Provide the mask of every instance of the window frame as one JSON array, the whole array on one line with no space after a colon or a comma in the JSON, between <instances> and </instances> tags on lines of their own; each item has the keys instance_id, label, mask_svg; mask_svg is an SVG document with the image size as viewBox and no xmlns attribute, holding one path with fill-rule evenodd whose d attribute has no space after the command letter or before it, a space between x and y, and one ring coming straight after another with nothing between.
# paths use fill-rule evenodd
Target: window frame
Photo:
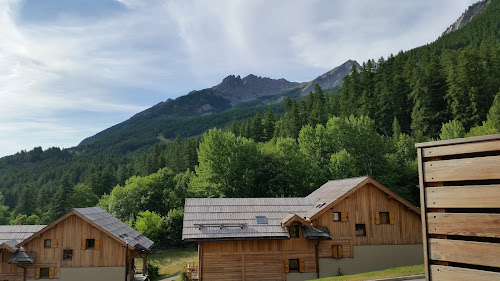
<instances>
[{"instance_id":1,"label":"window frame","mask_svg":"<svg viewBox=\"0 0 500 281\"><path fill-rule=\"evenodd\" d=\"M95 243L96 239L94 238L90 239L86 239L86 240L85 247L86 245L85 249L95 249ZM91 242L93 243L90 243Z\"/></svg>"},{"instance_id":2,"label":"window frame","mask_svg":"<svg viewBox=\"0 0 500 281\"><path fill-rule=\"evenodd\" d=\"M40 275L39 279L50 279L50 268L48 267L41 267L40 270ZM46 271L46 275L43 274L44 271Z\"/></svg>"},{"instance_id":3,"label":"window frame","mask_svg":"<svg viewBox=\"0 0 500 281\"><path fill-rule=\"evenodd\" d=\"M300 270L300 260L298 259L290 259L288 260L289 264L289 272L299 272ZM292 264L296 262L296 268L294 269L292 268ZM292 262L293 260L293 263Z\"/></svg>"},{"instance_id":4,"label":"window frame","mask_svg":"<svg viewBox=\"0 0 500 281\"><path fill-rule=\"evenodd\" d=\"M300 238L300 233L299 226L297 225L290 225L289 228L289 234L290 238ZM292 228L296 229L295 235L292 235Z\"/></svg>"},{"instance_id":5,"label":"window frame","mask_svg":"<svg viewBox=\"0 0 500 281\"><path fill-rule=\"evenodd\" d=\"M366 224L355 224L355 231L356 237L364 237L368 236L366 234ZM362 228L363 233L362 234L358 234L358 226Z\"/></svg>"},{"instance_id":6,"label":"window frame","mask_svg":"<svg viewBox=\"0 0 500 281\"><path fill-rule=\"evenodd\" d=\"M265 216L256 216L256 223L259 224L267 224L268 222L267 217Z\"/></svg>"},{"instance_id":7,"label":"window frame","mask_svg":"<svg viewBox=\"0 0 500 281\"><path fill-rule=\"evenodd\" d=\"M333 212L333 221L336 222L341 222L341 218L342 214L341 212ZM338 218L336 220L336 214L338 214Z\"/></svg>"},{"instance_id":8,"label":"window frame","mask_svg":"<svg viewBox=\"0 0 500 281\"><path fill-rule=\"evenodd\" d=\"M64 249L63 252L63 261L65 261L72 260L73 250L74 249ZM69 258L68 255L68 251L69 253Z\"/></svg>"},{"instance_id":9,"label":"window frame","mask_svg":"<svg viewBox=\"0 0 500 281\"><path fill-rule=\"evenodd\" d=\"M50 239L44 239L44 248L51 248L52 246L52 240Z\"/></svg>"},{"instance_id":10,"label":"window frame","mask_svg":"<svg viewBox=\"0 0 500 281\"><path fill-rule=\"evenodd\" d=\"M379 224L390 224L390 212L379 212ZM384 223L382 219L384 217L385 219Z\"/></svg>"}]
</instances>

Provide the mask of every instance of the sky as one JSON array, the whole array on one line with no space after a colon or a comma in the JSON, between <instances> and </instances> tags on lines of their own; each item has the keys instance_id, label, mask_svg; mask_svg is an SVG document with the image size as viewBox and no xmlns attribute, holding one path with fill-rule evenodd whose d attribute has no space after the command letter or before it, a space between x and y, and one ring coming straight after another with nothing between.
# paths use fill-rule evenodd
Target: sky
<instances>
[{"instance_id":1,"label":"sky","mask_svg":"<svg viewBox=\"0 0 500 281\"><path fill-rule=\"evenodd\" d=\"M249 74L298 82L309 81L350 59L360 62L387 56L432 42L476 0L376 0L301 0L223 0L0 0L0 157L39 146L66 148L76 146L82 140L129 118L133 115L162 101L216 85L230 74L245 76Z\"/></svg>"}]
</instances>

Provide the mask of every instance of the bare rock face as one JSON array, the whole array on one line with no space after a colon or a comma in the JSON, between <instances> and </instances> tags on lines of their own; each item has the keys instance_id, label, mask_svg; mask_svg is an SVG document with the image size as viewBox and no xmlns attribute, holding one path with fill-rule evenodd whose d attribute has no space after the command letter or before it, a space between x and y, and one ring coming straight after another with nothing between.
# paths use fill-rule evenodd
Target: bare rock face
<instances>
[{"instance_id":1,"label":"bare rock face","mask_svg":"<svg viewBox=\"0 0 500 281\"><path fill-rule=\"evenodd\" d=\"M278 93L297 87L301 83L291 82L283 79L272 79L265 77L259 77L251 74L243 78L239 76L230 75L223 79L221 83L213 87L212 88L218 96L229 100L232 105L239 103L253 100L263 96L269 96Z\"/></svg>"},{"instance_id":2,"label":"bare rock face","mask_svg":"<svg viewBox=\"0 0 500 281\"><path fill-rule=\"evenodd\" d=\"M476 3L468 7L468 8L457 20L457 21L450 26L446 30L442 35L445 35L449 33L457 30L463 27L464 26L473 19L473 18L481 13L491 1L492 0L483 0L481 1Z\"/></svg>"},{"instance_id":3,"label":"bare rock face","mask_svg":"<svg viewBox=\"0 0 500 281\"><path fill-rule=\"evenodd\" d=\"M305 95L314 90L315 85L317 84L324 89L328 89L337 87L341 85L345 76L350 75L352 67L354 66L359 70L360 66L358 62L353 60L348 60L348 61L316 78L304 86L301 91L301 95Z\"/></svg>"}]
</instances>

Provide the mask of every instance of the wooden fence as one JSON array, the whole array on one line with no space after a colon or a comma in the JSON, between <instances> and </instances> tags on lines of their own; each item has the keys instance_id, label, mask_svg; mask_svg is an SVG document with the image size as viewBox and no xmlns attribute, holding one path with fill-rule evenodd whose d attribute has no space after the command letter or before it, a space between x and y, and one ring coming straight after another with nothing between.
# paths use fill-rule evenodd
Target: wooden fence
<instances>
[{"instance_id":1,"label":"wooden fence","mask_svg":"<svg viewBox=\"0 0 500 281\"><path fill-rule=\"evenodd\" d=\"M423 231L425 264L427 280L451 281L474 280L500 280L500 135L494 135L417 144L418 153Z\"/></svg>"}]
</instances>

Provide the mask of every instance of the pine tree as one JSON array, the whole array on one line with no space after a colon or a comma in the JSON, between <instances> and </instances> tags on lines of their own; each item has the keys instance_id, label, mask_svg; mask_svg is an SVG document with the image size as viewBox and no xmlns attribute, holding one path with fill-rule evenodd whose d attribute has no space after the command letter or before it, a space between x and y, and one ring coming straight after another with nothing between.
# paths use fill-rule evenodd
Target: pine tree
<instances>
[{"instance_id":1,"label":"pine tree","mask_svg":"<svg viewBox=\"0 0 500 281\"><path fill-rule=\"evenodd\" d=\"M269 107L265 114L264 115L263 121L264 133L265 137L264 140L269 140L273 138L275 131L275 125L277 118L276 116L270 107Z\"/></svg>"},{"instance_id":2,"label":"pine tree","mask_svg":"<svg viewBox=\"0 0 500 281\"><path fill-rule=\"evenodd\" d=\"M487 119L498 132L500 132L500 91L495 97L493 104L490 109L488 114Z\"/></svg>"},{"instance_id":3,"label":"pine tree","mask_svg":"<svg viewBox=\"0 0 500 281\"><path fill-rule=\"evenodd\" d=\"M264 141L265 139L265 132L264 127L262 123L262 119L260 113L257 113L252 120L251 125L251 137L254 141L259 142Z\"/></svg>"},{"instance_id":4,"label":"pine tree","mask_svg":"<svg viewBox=\"0 0 500 281\"><path fill-rule=\"evenodd\" d=\"M14 210L17 214L23 214L29 216L30 216L36 213L37 204L36 195L36 190L34 185L32 184L26 184L19 195L16 207Z\"/></svg>"},{"instance_id":5,"label":"pine tree","mask_svg":"<svg viewBox=\"0 0 500 281\"><path fill-rule=\"evenodd\" d=\"M72 194L74 190L74 186L70 179L69 174L66 173L61 179L59 183L59 186L51 202L51 205L49 209L50 216L52 220L56 220L58 218L62 216L66 213L71 209L68 199Z\"/></svg>"}]
</instances>

